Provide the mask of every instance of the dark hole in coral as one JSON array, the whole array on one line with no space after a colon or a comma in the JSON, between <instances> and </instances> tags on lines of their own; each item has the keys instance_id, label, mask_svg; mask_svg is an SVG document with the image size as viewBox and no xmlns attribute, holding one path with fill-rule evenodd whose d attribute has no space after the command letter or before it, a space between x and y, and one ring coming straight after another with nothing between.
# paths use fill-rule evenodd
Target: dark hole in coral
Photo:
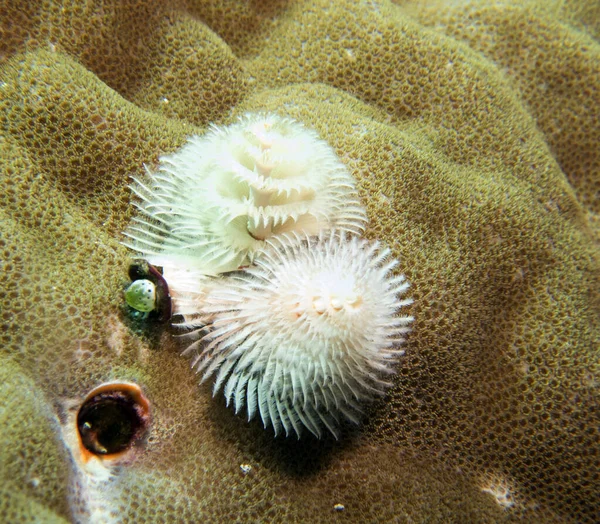
<instances>
[{"instance_id":1,"label":"dark hole in coral","mask_svg":"<svg viewBox=\"0 0 600 524\"><path fill-rule=\"evenodd\" d=\"M125 451L145 435L149 422L148 403L136 387L126 384L116 384L103 386L90 394L80 408L77 417L77 425L82 445L90 452L97 455L110 455Z\"/></svg>"}]
</instances>

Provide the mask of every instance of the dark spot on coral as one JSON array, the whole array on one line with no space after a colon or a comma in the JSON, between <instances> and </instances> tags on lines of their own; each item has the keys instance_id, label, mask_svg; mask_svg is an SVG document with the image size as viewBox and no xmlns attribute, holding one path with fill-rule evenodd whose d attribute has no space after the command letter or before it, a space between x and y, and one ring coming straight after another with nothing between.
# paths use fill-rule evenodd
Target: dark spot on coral
<instances>
[{"instance_id":1,"label":"dark spot on coral","mask_svg":"<svg viewBox=\"0 0 600 524\"><path fill-rule=\"evenodd\" d=\"M108 456L123 452L142 440L146 433L150 422L149 404L139 388L133 384L119 383L114 383L101 386L92 391L80 407L77 417L77 426L82 446L92 454Z\"/></svg>"}]
</instances>

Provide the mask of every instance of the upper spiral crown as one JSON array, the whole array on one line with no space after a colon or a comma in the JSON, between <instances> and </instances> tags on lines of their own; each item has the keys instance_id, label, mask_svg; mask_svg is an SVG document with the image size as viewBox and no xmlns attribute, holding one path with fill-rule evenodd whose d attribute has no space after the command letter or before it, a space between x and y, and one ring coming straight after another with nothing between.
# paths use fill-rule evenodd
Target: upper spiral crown
<instances>
[{"instance_id":1,"label":"upper spiral crown","mask_svg":"<svg viewBox=\"0 0 600 524\"><path fill-rule=\"evenodd\" d=\"M362 232L367 217L360 203L352 177L330 146L315 133L294 120L271 114L250 114L231 126L221 128L215 126L205 135L192 137L186 145L174 154L162 157L157 174L150 173L146 180L136 180L132 188L142 201L138 205L141 215L125 233L133 241L128 245L154 263L165 266L184 263L208 274L216 274L235 269L252 261L255 252L263 247L264 240L291 232L310 234L333 228L355 234Z\"/></svg>"}]
</instances>

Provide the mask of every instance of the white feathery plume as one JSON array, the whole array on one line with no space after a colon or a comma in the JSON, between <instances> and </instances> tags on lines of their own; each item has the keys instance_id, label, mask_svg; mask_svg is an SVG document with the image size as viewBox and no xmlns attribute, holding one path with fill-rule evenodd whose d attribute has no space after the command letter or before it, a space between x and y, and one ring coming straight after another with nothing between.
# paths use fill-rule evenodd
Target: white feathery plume
<instances>
[{"instance_id":1,"label":"white feathery plume","mask_svg":"<svg viewBox=\"0 0 600 524\"><path fill-rule=\"evenodd\" d=\"M332 148L314 132L296 121L273 114L248 114L237 123L226 127L214 127L203 136L193 136L178 152L161 157L158 171L154 173L148 170L147 177L135 178L131 188L138 198L137 206L139 214L124 234L130 239L125 244L154 265L165 267L186 267L207 275L217 275L251 263L255 252L263 248L266 240L292 232L312 235L333 228L360 235L366 222L366 216L358 198L353 179Z\"/></svg>"},{"instance_id":2,"label":"white feathery plume","mask_svg":"<svg viewBox=\"0 0 600 524\"><path fill-rule=\"evenodd\" d=\"M320 438L323 426L337 437L340 418L358 423L361 403L383 393L388 384L383 377L394 372L393 365L403 352L399 346L413 318L398 315L398 311L413 300L400 298L409 287L403 276L393 274L397 261L391 258L389 249L341 231L332 230L316 236L293 234L294 238L276 237L268 241L266 248L255 257L254 265L230 276L219 278L203 298L202 307L183 324L199 339L184 352L196 354L193 364L204 380L215 375L214 394L223 389L228 404L233 403L236 413L245 408L249 419L259 414L265 426L272 425L276 434L282 431L300 436L304 427Z\"/></svg>"}]
</instances>

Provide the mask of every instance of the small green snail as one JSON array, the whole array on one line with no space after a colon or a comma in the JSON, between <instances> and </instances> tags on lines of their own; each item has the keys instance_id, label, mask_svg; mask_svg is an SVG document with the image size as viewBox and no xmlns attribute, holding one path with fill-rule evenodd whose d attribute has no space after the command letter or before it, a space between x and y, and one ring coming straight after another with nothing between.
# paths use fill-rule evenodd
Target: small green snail
<instances>
[{"instance_id":1,"label":"small green snail","mask_svg":"<svg viewBox=\"0 0 600 524\"><path fill-rule=\"evenodd\" d=\"M156 309L156 286L152 281L145 279L142 279L133 281L125 292L125 300L129 306L138 311L147 314Z\"/></svg>"},{"instance_id":2,"label":"small green snail","mask_svg":"<svg viewBox=\"0 0 600 524\"><path fill-rule=\"evenodd\" d=\"M130 311L131 317L138 320L149 320L153 323L163 324L171 322L172 306L168 285L161 273L160 269L153 266L143 259L134 259L130 266L128 272L131 282L124 292L124 297L127 305L134 311Z\"/></svg>"}]
</instances>

